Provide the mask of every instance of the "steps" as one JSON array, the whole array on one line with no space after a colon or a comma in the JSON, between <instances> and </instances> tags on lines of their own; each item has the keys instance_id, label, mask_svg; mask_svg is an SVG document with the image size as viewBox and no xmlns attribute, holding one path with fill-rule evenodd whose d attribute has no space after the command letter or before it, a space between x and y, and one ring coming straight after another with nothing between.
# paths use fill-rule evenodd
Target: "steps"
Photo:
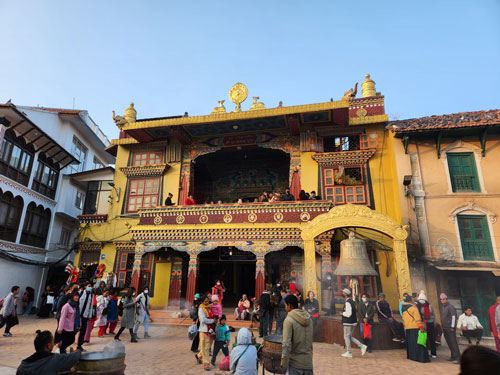
<instances>
[{"instance_id":1,"label":"steps","mask_svg":"<svg viewBox=\"0 0 500 375\"><path fill-rule=\"evenodd\" d=\"M152 324L170 325L177 326L189 326L193 324L192 320L189 316L188 310L168 310L170 309L159 310L153 309L155 310L150 310L150 315L153 322ZM231 314L225 311L224 312L227 318L227 325L236 328L250 328L252 322L238 320ZM254 328L258 328L258 324L254 324Z\"/></svg>"}]
</instances>

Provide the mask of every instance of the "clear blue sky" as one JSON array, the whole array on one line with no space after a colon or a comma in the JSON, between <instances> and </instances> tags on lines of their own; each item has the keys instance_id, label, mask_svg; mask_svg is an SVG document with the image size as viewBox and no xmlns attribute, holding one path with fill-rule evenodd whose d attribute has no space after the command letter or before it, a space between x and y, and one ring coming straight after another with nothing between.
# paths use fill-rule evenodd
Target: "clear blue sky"
<instances>
[{"instance_id":1,"label":"clear blue sky","mask_svg":"<svg viewBox=\"0 0 500 375\"><path fill-rule=\"evenodd\" d=\"M113 109L122 115L130 101L134 101L140 118L183 114L186 110L191 115L209 114L219 99L228 99L228 89L239 80L248 86L250 96L259 96L268 107L277 105L281 99L285 105L306 104L338 99L357 81L362 82L366 73L370 73L386 100L386 112L399 119L455 112L500 108L500 0L468 1L353 1L187 1L127 1L104 0L80 1L0 0L0 11L2 28L0 68L0 103L11 99L15 104L72 108L75 96L75 107L87 110L110 138L118 136L110 114ZM248 108L250 99L242 107Z\"/></svg>"}]
</instances>

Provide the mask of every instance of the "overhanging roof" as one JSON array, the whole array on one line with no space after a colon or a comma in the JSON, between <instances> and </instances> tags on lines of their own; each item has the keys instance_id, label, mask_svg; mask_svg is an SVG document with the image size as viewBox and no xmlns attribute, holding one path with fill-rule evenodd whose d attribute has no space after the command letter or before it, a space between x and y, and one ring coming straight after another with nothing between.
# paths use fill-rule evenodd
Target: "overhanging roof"
<instances>
[{"instance_id":1,"label":"overhanging roof","mask_svg":"<svg viewBox=\"0 0 500 375\"><path fill-rule=\"evenodd\" d=\"M62 169L70 164L79 164L79 162L72 154L67 151L40 128L35 124L22 112L13 104L9 103L10 104L0 104L0 117L4 117L9 122L8 129L11 129L15 132L16 136L22 136L27 144L32 144L34 147L36 152L40 151L59 165L60 169Z\"/></svg>"}]
</instances>

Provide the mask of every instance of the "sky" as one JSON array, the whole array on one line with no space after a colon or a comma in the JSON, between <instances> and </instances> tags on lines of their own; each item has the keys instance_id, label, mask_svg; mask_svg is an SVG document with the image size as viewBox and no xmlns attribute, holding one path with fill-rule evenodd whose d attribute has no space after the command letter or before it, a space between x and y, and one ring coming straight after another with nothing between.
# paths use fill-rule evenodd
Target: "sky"
<instances>
[{"instance_id":1,"label":"sky","mask_svg":"<svg viewBox=\"0 0 500 375\"><path fill-rule=\"evenodd\" d=\"M2 21L2 37L0 43L0 103L11 99L14 104L63 108L85 109L110 138L117 138L118 131L112 120L112 109L122 115L132 100L140 118L180 115L188 110L190 116L208 114L225 98L228 111L234 108L227 95L233 83L241 82L248 86L249 98L242 106L244 110L250 108L252 96L257 96L270 108L282 101L284 106L339 100L346 90L363 81L367 72L376 83L376 89L385 96L385 108L391 119L403 119L431 115L500 108L500 0L460 1L332 1L261 0L245 1L92 0L80 1L0 0L0 14Z\"/></svg>"}]
</instances>

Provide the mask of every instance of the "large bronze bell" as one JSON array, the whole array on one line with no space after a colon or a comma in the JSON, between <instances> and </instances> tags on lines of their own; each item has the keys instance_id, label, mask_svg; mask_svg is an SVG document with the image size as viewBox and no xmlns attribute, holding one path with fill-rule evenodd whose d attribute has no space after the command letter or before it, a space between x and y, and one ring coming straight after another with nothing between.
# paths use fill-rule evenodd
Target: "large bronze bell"
<instances>
[{"instance_id":1,"label":"large bronze bell","mask_svg":"<svg viewBox=\"0 0 500 375\"><path fill-rule=\"evenodd\" d=\"M351 231L349 234L349 238L340 242L340 258L339 263L334 273L335 275L344 276L377 276L378 274L376 270L372 266L368 258L365 241L355 237L355 233Z\"/></svg>"}]
</instances>

